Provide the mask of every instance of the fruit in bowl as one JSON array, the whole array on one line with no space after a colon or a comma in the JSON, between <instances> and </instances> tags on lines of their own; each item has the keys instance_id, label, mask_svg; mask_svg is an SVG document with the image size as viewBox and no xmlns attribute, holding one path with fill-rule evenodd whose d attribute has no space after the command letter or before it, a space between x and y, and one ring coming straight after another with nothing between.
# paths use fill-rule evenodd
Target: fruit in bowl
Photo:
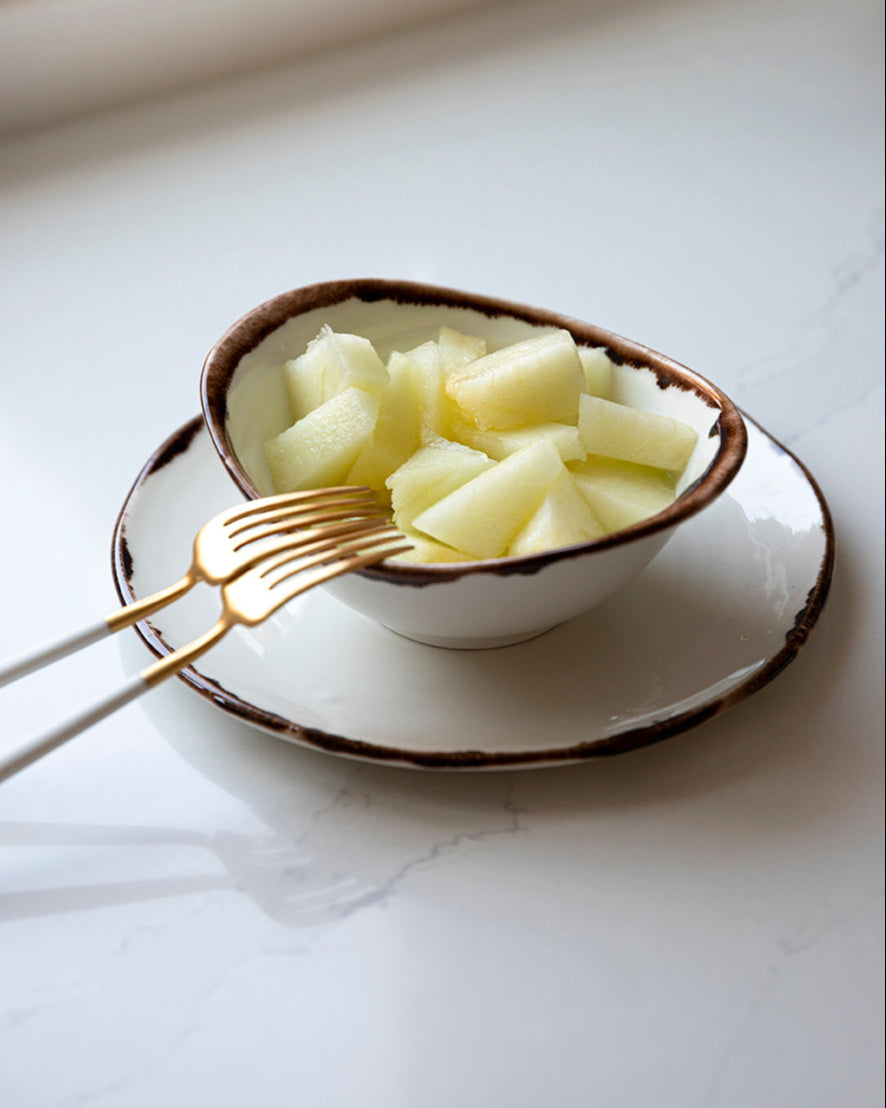
<instances>
[{"instance_id":1,"label":"fruit in bowl","mask_svg":"<svg viewBox=\"0 0 886 1108\"><path fill-rule=\"evenodd\" d=\"M599 603L648 564L678 526L721 494L742 463L747 437L740 413L719 388L672 360L603 329L541 309L406 281L356 280L320 284L286 293L249 312L222 337L205 360L201 390L204 416L217 452L237 486L247 496L340 483L368 484L413 544L413 551L327 585L339 599L402 635L430 644L461 647L497 646L529 638Z\"/></svg>"},{"instance_id":2,"label":"fruit in bowl","mask_svg":"<svg viewBox=\"0 0 886 1108\"><path fill-rule=\"evenodd\" d=\"M407 351L394 350L385 363L366 337L336 333L326 323L304 352L284 365L292 425L266 442L266 456L273 488L280 493L346 483L368 485L414 547L395 561L428 563L527 555L600 538L655 514L670 503L699 438L694 428L671 417L635 409L612 398L612 361L604 348L579 348L569 331L561 328L489 352L482 336L462 334L443 324L435 338Z\"/></svg>"}]
</instances>

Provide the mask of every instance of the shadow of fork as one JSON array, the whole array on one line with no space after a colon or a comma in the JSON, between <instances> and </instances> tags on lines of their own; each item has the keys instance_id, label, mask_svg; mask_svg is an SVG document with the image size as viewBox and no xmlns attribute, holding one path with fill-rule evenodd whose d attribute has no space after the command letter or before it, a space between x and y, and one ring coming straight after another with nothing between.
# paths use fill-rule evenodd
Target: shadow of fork
<instances>
[{"instance_id":1,"label":"shadow of fork","mask_svg":"<svg viewBox=\"0 0 886 1108\"><path fill-rule=\"evenodd\" d=\"M365 892L355 878L335 877L319 881L310 856L280 835L254 836L224 831L208 834L172 828L143 826L75 825L18 821L0 823L0 847L176 847L204 849L222 865L222 873L192 873L173 876L0 892L0 920L24 919L198 893L235 890L247 895L264 913L283 922L307 924L338 915Z\"/></svg>"}]
</instances>

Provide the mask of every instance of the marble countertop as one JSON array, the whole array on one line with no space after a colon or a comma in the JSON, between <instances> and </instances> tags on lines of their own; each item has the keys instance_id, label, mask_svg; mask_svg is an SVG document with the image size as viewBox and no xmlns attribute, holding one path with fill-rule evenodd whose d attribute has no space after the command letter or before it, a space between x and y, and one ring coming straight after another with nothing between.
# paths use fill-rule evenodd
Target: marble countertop
<instances>
[{"instance_id":1,"label":"marble countertop","mask_svg":"<svg viewBox=\"0 0 886 1108\"><path fill-rule=\"evenodd\" d=\"M632 754L556 769L461 774L382 767L303 749L246 727L173 680L0 787L0 1101L11 1108L488 1108L609 1108L867 1108L883 1098L883 306L882 11L869 0L554 2L483 6L294 60L290 65L7 136L0 143L0 330L3 348L0 658L92 621L116 605L108 552L117 514L144 461L170 433L198 412L198 371L211 344L245 309L287 288L342 276L409 277L551 307L641 340L712 378L814 473L834 514L838 561L827 607L796 661L754 697L694 730ZM135 673L150 656L131 630L0 691L4 746L39 730Z\"/></svg>"}]
</instances>

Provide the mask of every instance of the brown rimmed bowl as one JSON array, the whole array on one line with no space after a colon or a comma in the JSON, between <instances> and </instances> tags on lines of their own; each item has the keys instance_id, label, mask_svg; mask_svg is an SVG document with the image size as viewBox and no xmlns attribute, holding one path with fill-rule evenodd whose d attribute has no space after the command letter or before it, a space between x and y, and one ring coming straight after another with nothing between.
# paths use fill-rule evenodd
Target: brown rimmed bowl
<instances>
[{"instance_id":1,"label":"brown rimmed bowl","mask_svg":"<svg viewBox=\"0 0 886 1108\"><path fill-rule=\"evenodd\" d=\"M272 493L263 445L291 422L282 366L301 353L323 325L370 338L382 357L434 337L442 324L483 336L492 350L547 331L566 328L580 346L605 348L613 362L613 399L689 423L698 432L698 442L671 505L654 516L601 539L528 556L430 565L386 563L342 577L325 586L337 599L403 636L429 645L464 648L501 646L529 639L598 605L643 570L682 524L716 501L739 471L747 448L747 432L740 411L715 384L666 356L595 325L551 311L477 294L408 281L357 279L315 284L286 292L255 307L232 325L208 353L200 380L203 417L215 448L234 485L249 499Z\"/></svg>"}]
</instances>

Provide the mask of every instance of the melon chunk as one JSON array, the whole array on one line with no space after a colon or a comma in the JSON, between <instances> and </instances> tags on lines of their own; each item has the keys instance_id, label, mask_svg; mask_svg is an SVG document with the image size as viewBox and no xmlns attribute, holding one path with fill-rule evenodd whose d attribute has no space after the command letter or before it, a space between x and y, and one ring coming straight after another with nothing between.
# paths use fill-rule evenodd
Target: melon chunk
<instances>
[{"instance_id":1,"label":"melon chunk","mask_svg":"<svg viewBox=\"0 0 886 1108\"><path fill-rule=\"evenodd\" d=\"M420 419L423 439L436 437L449 438L452 420L457 414L457 407L445 391L445 385L450 369L437 342L429 341L407 351L405 356L413 359L418 369Z\"/></svg>"},{"instance_id":2,"label":"melon chunk","mask_svg":"<svg viewBox=\"0 0 886 1108\"><path fill-rule=\"evenodd\" d=\"M459 443L438 439L422 447L387 478L386 485L390 492L395 521L399 527L410 527L415 517L460 486L496 464L484 454Z\"/></svg>"},{"instance_id":3,"label":"melon chunk","mask_svg":"<svg viewBox=\"0 0 886 1108\"><path fill-rule=\"evenodd\" d=\"M432 505L413 520L413 527L442 543L480 558L494 558L504 555L514 538L524 525L564 466L554 445L548 439L543 439L509 456Z\"/></svg>"},{"instance_id":4,"label":"melon chunk","mask_svg":"<svg viewBox=\"0 0 886 1108\"><path fill-rule=\"evenodd\" d=\"M349 387L309 413L266 444L266 456L274 488L279 493L342 484L360 451L365 445L374 428L379 406L379 399L355 387Z\"/></svg>"},{"instance_id":5,"label":"melon chunk","mask_svg":"<svg viewBox=\"0 0 886 1108\"><path fill-rule=\"evenodd\" d=\"M578 427L587 452L671 471L682 472L695 446L697 434L692 427L671 418L632 408L602 398L586 395L581 398Z\"/></svg>"},{"instance_id":6,"label":"melon chunk","mask_svg":"<svg viewBox=\"0 0 886 1108\"><path fill-rule=\"evenodd\" d=\"M440 329L438 337L438 345L447 373L461 368L485 355L487 351L487 343L482 337L463 333L443 324Z\"/></svg>"},{"instance_id":7,"label":"melon chunk","mask_svg":"<svg viewBox=\"0 0 886 1108\"><path fill-rule=\"evenodd\" d=\"M478 430L465 420L455 426L459 439L474 448L482 451L495 460L500 460L542 438L550 438L564 462L584 460L587 453L582 442L577 426L563 423L547 422L510 430Z\"/></svg>"},{"instance_id":8,"label":"melon chunk","mask_svg":"<svg viewBox=\"0 0 886 1108\"><path fill-rule=\"evenodd\" d=\"M446 383L446 392L454 399L465 416L474 422L479 429L509 429L547 421L576 422L579 409L579 398L586 390L585 379L575 342L567 330L555 332L526 340L486 355L450 375Z\"/></svg>"},{"instance_id":9,"label":"melon chunk","mask_svg":"<svg viewBox=\"0 0 886 1108\"><path fill-rule=\"evenodd\" d=\"M298 420L347 388L356 387L370 394L377 395L388 380L387 369L370 341L361 336L335 332L326 325L308 345L304 354L286 363L285 374L292 418Z\"/></svg>"},{"instance_id":10,"label":"melon chunk","mask_svg":"<svg viewBox=\"0 0 886 1108\"><path fill-rule=\"evenodd\" d=\"M387 367L389 381L380 391L378 415L370 438L357 457L346 479L347 484L367 485L388 500L385 484L388 476L412 455L421 446L421 368L415 360L406 355L394 353L390 358Z\"/></svg>"},{"instance_id":11,"label":"melon chunk","mask_svg":"<svg viewBox=\"0 0 886 1108\"><path fill-rule=\"evenodd\" d=\"M413 548L391 557L390 561L406 564L446 563L468 561L473 559L471 555L454 549L408 528L401 527L400 531L407 540Z\"/></svg>"},{"instance_id":12,"label":"melon chunk","mask_svg":"<svg viewBox=\"0 0 886 1108\"><path fill-rule=\"evenodd\" d=\"M604 398L610 398L612 389L612 372L614 364L604 347L578 347L578 352L585 378L588 394Z\"/></svg>"},{"instance_id":13,"label":"melon chunk","mask_svg":"<svg viewBox=\"0 0 886 1108\"><path fill-rule=\"evenodd\" d=\"M632 525L662 510L674 500L674 484L669 474L660 469L607 458L595 457L569 468L576 485L608 532L613 532Z\"/></svg>"},{"instance_id":14,"label":"melon chunk","mask_svg":"<svg viewBox=\"0 0 886 1108\"><path fill-rule=\"evenodd\" d=\"M589 503L581 493L571 473L564 469L554 481L536 510L512 542L508 551L509 556L522 556L593 540L604 536L606 530Z\"/></svg>"}]
</instances>

